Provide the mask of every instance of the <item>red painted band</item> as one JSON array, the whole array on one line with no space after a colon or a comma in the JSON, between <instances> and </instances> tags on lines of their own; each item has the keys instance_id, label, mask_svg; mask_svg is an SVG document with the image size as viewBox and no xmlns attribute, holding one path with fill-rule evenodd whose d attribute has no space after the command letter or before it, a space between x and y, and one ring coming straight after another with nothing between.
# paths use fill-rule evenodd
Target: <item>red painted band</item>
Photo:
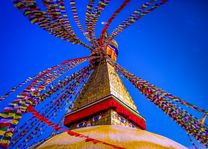
<instances>
[{"instance_id":1,"label":"red painted band","mask_svg":"<svg viewBox=\"0 0 208 149\"><path fill-rule=\"evenodd\" d=\"M129 120L133 121L137 126L144 130L146 129L146 124L144 120L131 112L123 106L113 98L112 97L108 99L97 104L91 106L87 108L72 114L65 117L64 125L67 125L71 123L75 122L84 118L92 115L98 112L112 108L113 108L117 111L116 112L123 116Z\"/></svg>"}]
</instances>

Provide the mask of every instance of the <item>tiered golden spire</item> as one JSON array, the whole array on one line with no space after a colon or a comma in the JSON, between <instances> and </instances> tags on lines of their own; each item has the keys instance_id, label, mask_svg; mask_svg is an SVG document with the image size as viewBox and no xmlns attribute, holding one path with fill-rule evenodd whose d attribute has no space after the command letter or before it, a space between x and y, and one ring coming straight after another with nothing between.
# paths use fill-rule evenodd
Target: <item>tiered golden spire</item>
<instances>
[{"instance_id":1,"label":"tiered golden spire","mask_svg":"<svg viewBox=\"0 0 208 149\"><path fill-rule=\"evenodd\" d=\"M122 82L122 81L116 72L113 66L112 66L104 59L100 59L100 62L98 59L95 65L94 64L95 69L89 80L85 85L81 91L79 95L75 101L72 110L66 115L65 120L65 125L72 129L76 128L92 126L99 125L120 125L124 126L135 127L145 129L145 120L140 116L136 106L135 106L133 101L130 95L125 87Z\"/></svg>"},{"instance_id":2,"label":"tiered golden spire","mask_svg":"<svg viewBox=\"0 0 208 149\"><path fill-rule=\"evenodd\" d=\"M113 95L122 101L136 111L137 111L137 109L130 95L125 87L122 82L122 81L118 75L115 70L110 64L105 61L107 60L101 60L96 67L94 72L91 76L89 80L84 87L80 94L76 100L74 104L74 110L79 108L90 103L95 101L101 98L111 95Z\"/></svg>"},{"instance_id":3,"label":"tiered golden spire","mask_svg":"<svg viewBox=\"0 0 208 149\"><path fill-rule=\"evenodd\" d=\"M140 116L136 106L135 106L133 101L131 97L114 68L106 59L110 59L115 62L118 54L118 45L115 40L112 40L104 52L101 48L100 50L101 53L95 51L91 54L100 57L91 61L90 61L92 66L94 67L94 71L88 81L84 86L79 95L75 101L72 110L66 115L64 124L72 129L89 126L102 125L119 125L139 128L144 129L146 128L145 120Z\"/></svg>"}]
</instances>

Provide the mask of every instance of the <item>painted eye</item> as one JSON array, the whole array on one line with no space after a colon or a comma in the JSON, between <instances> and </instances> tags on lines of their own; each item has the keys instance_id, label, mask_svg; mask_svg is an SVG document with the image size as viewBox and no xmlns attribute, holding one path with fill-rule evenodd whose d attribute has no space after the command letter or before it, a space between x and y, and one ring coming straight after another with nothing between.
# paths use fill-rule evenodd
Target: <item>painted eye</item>
<instances>
[{"instance_id":1,"label":"painted eye","mask_svg":"<svg viewBox=\"0 0 208 149\"><path fill-rule=\"evenodd\" d=\"M95 122L101 119L102 116L100 115L93 117L93 122Z\"/></svg>"},{"instance_id":2,"label":"painted eye","mask_svg":"<svg viewBox=\"0 0 208 149\"><path fill-rule=\"evenodd\" d=\"M120 121L123 123L125 123L125 119L120 117Z\"/></svg>"},{"instance_id":3,"label":"painted eye","mask_svg":"<svg viewBox=\"0 0 208 149\"><path fill-rule=\"evenodd\" d=\"M78 124L77 123L77 128L80 128L85 126L86 124L86 122L82 122Z\"/></svg>"}]
</instances>

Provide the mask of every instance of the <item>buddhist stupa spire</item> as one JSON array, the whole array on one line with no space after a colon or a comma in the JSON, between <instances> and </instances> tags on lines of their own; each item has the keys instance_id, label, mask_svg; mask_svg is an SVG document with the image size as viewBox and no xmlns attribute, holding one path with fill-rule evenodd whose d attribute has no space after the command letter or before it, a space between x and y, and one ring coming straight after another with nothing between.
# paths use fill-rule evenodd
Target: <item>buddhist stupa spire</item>
<instances>
[{"instance_id":1,"label":"buddhist stupa spire","mask_svg":"<svg viewBox=\"0 0 208 149\"><path fill-rule=\"evenodd\" d=\"M85 85L77 98L74 103L74 108L73 106L72 111L67 114L65 120L65 124L72 129L77 128L90 126L101 125L119 125L139 128L144 129L146 128L145 120L140 116L138 111L129 93L122 82L122 81L112 65L107 62L106 58L99 58L92 62L94 67L94 71L89 80ZM116 60L118 53L118 44L113 40L107 47L105 51L109 57L114 61Z\"/></svg>"},{"instance_id":2,"label":"buddhist stupa spire","mask_svg":"<svg viewBox=\"0 0 208 149\"><path fill-rule=\"evenodd\" d=\"M101 60L103 61L100 61L97 67L86 85L85 85L80 94L76 100L74 104L74 109L80 108L85 105L100 99L101 98L111 95L112 95L119 99L134 110L137 111L137 109L129 93L123 84L121 79L120 78L113 67L108 63L105 60Z\"/></svg>"}]
</instances>

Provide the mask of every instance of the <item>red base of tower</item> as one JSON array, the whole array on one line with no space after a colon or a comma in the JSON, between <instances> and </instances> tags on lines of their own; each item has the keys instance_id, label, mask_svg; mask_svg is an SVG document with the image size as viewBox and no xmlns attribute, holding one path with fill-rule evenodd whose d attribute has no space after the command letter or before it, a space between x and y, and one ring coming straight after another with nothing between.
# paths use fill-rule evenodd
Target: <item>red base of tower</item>
<instances>
[{"instance_id":1,"label":"red base of tower","mask_svg":"<svg viewBox=\"0 0 208 149\"><path fill-rule=\"evenodd\" d=\"M145 120L141 117L135 112L130 109L124 105L125 104L120 102L122 101L118 101L120 100L115 98L111 96L110 97L98 100L98 102L96 102L93 104L86 106L75 111L65 116L64 124L67 125L80 120L87 117L99 112L109 109L113 108L116 112L132 122L139 127L144 130L146 129L146 125Z\"/></svg>"}]
</instances>

